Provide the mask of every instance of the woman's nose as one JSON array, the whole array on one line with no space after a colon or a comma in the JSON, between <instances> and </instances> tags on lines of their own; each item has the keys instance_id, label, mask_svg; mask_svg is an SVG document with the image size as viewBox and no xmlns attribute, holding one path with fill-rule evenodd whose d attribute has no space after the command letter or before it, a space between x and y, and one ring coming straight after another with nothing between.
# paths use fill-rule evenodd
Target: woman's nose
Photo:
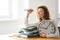
<instances>
[{"instance_id":1,"label":"woman's nose","mask_svg":"<svg viewBox=\"0 0 60 40\"><path fill-rule=\"evenodd\" d=\"M41 15L43 13L40 12L37 14Z\"/></svg>"}]
</instances>

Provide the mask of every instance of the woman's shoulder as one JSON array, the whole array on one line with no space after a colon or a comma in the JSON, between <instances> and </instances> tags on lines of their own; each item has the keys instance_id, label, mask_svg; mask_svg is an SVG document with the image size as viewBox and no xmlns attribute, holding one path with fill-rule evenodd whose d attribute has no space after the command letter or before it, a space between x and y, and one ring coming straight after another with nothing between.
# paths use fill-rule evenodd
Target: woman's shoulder
<instances>
[{"instance_id":1,"label":"woman's shoulder","mask_svg":"<svg viewBox=\"0 0 60 40\"><path fill-rule=\"evenodd\" d=\"M53 22L55 20L45 20L41 22L36 22L32 25L38 25L38 24L43 22L48 23L49 22Z\"/></svg>"},{"instance_id":2,"label":"woman's shoulder","mask_svg":"<svg viewBox=\"0 0 60 40\"><path fill-rule=\"evenodd\" d=\"M52 19L50 20L45 20L48 22L56 25L57 27L57 20L55 19L56 20Z\"/></svg>"},{"instance_id":3,"label":"woman's shoulder","mask_svg":"<svg viewBox=\"0 0 60 40\"><path fill-rule=\"evenodd\" d=\"M54 22L56 20L52 19L49 19L51 20L46 20L44 21L50 22Z\"/></svg>"}]
</instances>

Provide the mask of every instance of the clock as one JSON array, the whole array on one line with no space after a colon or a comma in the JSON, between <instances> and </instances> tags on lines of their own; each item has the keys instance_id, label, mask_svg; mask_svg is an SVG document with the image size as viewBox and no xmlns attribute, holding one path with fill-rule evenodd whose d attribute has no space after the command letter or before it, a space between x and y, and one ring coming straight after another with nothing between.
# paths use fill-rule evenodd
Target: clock
<instances>
[{"instance_id":1,"label":"clock","mask_svg":"<svg viewBox=\"0 0 60 40\"><path fill-rule=\"evenodd\" d=\"M49 26L48 26L46 30L47 30L49 34L55 34L56 29L55 25L51 22Z\"/></svg>"},{"instance_id":2,"label":"clock","mask_svg":"<svg viewBox=\"0 0 60 40\"><path fill-rule=\"evenodd\" d=\"M49 21L44 21L42 22L38 25L39 33L42 32L46 34L46 35L55 34L56 30L56 28L53 22Z\"/></svg>"}]
</instances>

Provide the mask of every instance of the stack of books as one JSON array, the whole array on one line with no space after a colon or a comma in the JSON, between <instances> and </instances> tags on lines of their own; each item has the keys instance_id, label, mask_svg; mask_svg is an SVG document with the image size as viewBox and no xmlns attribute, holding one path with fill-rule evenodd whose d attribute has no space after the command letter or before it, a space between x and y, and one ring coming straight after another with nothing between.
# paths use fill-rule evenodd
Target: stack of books
<instances>
[{"instance_id":1,"label":"stack of books","mask_svg":"<svg viewBox=\"0 0 60 40\"><path fill-rule=\"evenodd\" d=\"M20 30L19 32L19 36L27 38L38 37L39 35L39 34L38 30L36 26L28 26L30 27L22 28L21 32Z\"/></svg>"}]
</instances>

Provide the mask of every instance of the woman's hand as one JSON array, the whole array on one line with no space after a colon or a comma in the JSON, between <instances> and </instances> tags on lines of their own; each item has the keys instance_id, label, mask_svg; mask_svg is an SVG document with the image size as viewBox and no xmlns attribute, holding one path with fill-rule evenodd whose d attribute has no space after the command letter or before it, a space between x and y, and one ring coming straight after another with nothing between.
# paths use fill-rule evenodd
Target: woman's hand
<instances>
[{"instance_id":1,"label":"woman's hand","mask_svg":"<svg viewBox=\"0 0 60 40\"><path fill-rule=\"evenodd\" d=\"M40 37L46 38L47 37L45 33L41 32L43 33L40 33Z\"/></svg>"},{"instance_id":2,"label":"woman's hand","mask_svg":"<svg viewBox=\"0 0 60 40\"><path fill-rule=\"evenodd\" d=\"M27 12L27 18L33 11L33 9L28 9Z\"/></svg>"},{"instance_id":3,"label":"woman's hand","mask_svg":"<svg viewBox=\"0 0 60 40\"><path fill-rule=\"evenodd\" d=\"M28 9L27 12L27 14L31 14L33 11L33 9Z\"/></svg>"}]
</instances>

